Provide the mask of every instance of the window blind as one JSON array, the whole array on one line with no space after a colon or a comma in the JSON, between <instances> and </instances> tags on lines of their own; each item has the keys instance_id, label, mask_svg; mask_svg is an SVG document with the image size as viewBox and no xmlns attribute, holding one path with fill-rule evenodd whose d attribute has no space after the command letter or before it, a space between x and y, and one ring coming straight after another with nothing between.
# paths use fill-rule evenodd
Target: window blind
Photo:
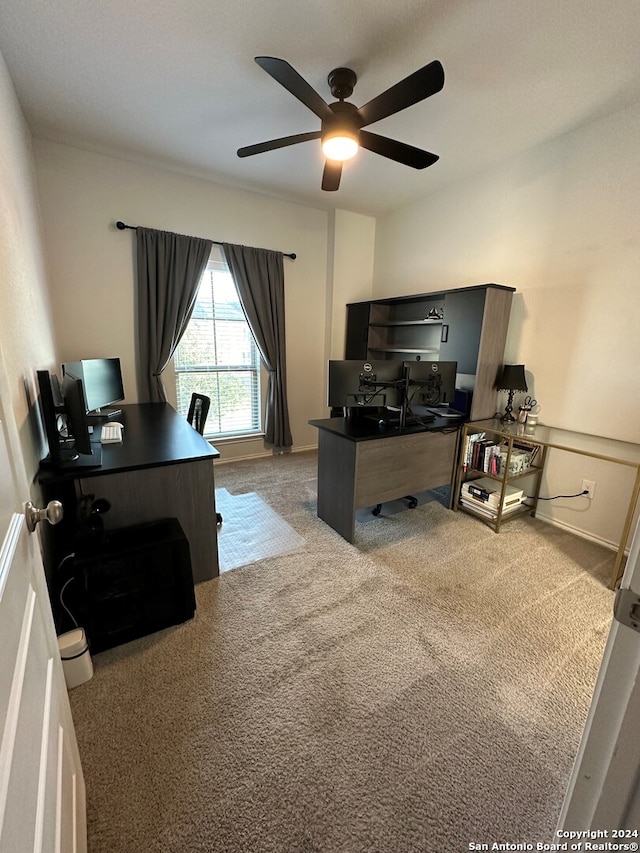
<instances>
[{"instance_id":1,"label":"window blind","mask_svg":"<svg viewBox=\"0 0 640 853\"><path fill-rule=\"evenodd\" d=\"M178 411L186 416L193 391L211 397L211 404L205 427L205 435L225 437L261 432L260 356L240 304L236 288L220 247L214 245L210 259L201 280L192 317L174 356Z\"/></svg>"}]
</instances>

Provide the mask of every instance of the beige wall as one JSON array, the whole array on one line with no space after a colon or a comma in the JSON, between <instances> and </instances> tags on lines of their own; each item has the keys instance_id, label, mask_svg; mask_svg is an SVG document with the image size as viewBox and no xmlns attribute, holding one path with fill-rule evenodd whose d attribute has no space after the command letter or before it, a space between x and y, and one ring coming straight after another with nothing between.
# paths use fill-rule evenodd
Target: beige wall
<instances>
[{"instance_id":1,"label":"beige wall","mask_svg":"<svg viewBox=\"0 0 640 853\"><path fill-rule=\"evenodd\" d=\"M35 388L35 370L55 367L57 360L53 338L49 299L41 245L39 215L35 189L31 140L3 59L0 55L0 369L3 362L10 396L8 411L12 411L18 432L22 458L13 460L19 473L25 480L25 500L29 489L33 491L32 480L36 472L43 445L38 419L33 409L33 401L37 399Z\"/></svg>"},{"instance_id":2,"label":"beige wall","mask_svg":"<svg viewBox=\"0 0 640 853\"><path fill-rule=\"evenodd\" d=\"M640 443L640 383L638 373L640 346L640 173L636 143L640 135L640 106L636 105L542 146L496 169L400 210L377 222L374 292L376 296L413 293L486 282L505 284L516 287L505 359L506 363L525 363L531 391L541 404L541 423ZM615 541L621 529L624 502L630 491L629 477L619 468L604 468L568 455L554 459L545 488L546 495L578 492L583 477L598 481L595 500L548 502L540 513L605 541Z\"/></svg>"},{"instance_id":3,"label":"beige wall","mask_svg":"<svg viewBox=\"0 0 640 853\"><path fill-rule=\"evenodd\" d=\"M206 181L36 139L34 147L51 283L55 327L62 360L84 357L119 356L122 361L127 402L136 402L135 356L133 232L118 232L114 226L116 220L224 241L296 252L296 261L285 260L288 393L294 450L317 445L317 433L306 421L326 415L325 378L328 341L326 319L333 314L332 290L333 270L328 268L329 246L333 239L333 217L319 210L217 185ZM368 259L367 286L371 287L373 245L369 228L351 228L351 251ZM216 443L224 459L265 454L262 440ZM350 290L349 265L341 249L339 298L343 307ZM166 374L167 391L173 401L170 374ZM358 293L363 286L362 273L357 281Z\"/></svg>"},{"instance_id":4,"label":"beige wall","mask_svg":"<svg viewBox=\"0 0 640 853\"><path fill-rule=\"evenodd\" d=\"M329 324L330 337L329 358L340 359L344 358L346 334L346 303L370 299L372 292L376 220L371 217L345 211L335 211L331 285L331 301L332 309Z\"/></svg>"}]
</instances>

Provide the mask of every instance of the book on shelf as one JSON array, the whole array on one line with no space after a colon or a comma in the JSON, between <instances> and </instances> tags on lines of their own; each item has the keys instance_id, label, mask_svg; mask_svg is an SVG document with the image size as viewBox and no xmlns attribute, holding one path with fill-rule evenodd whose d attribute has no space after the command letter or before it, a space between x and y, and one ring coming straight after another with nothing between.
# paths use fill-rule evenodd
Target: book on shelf
<instances>
[{"instance_id":1,"label":"book on shelf","mask_svg":"<svg viewBox=\"0 0 640 853\"><path fill-rule=\"evenodd\" d=\"M475 447L477 443L485 438L485 432L478 432L480 433L466 434L463 455L463 466L465 471L472 467L472 463L475 453Z\"/></svg>"},{"instance_id":2,"label":"book on shelf","mask_svg":"<svg viewBox=\"0 0 640 853\"><path fill-rule=\"evenodd\" d=\"M462 506L470 509L474 512L491 519L496 520L498 512L497 509L493 509L482 503L471 499L462 498L461 501ZM502 511L501 518L508 516L524 506L523 502L518 502L508 507L504 507Z\"/></svg>"},{"instance_id":3,"label":"book on shelf","mask_svg":"<svg viewBox=\"0 0 640 853\"><path fill-rule=\"evenodd\" d=\"M503 441L495 441L486 437L486 433L480 433L468 434L465 438L464 450L462 455L464 472L472 469L498 476L502 475L507 464L508 444ZM539 449L539 445L531 445L523 442L519 443L514 442L510 453L508 476L513 476L525 473L533 466Z\"/></svg>"},{"instance_id":4,"label":"book on shelf","mask_svg":"<svg viewBox=\"0 0 640 853\"><path fill-rule=\"evenodd\" d=\"M488 510L497 513L500 503L502 487L494 481L487 478L468 481L462 485L460 498L463 503ZM506 483L502 503L503 512L509 509L517 507L525 498L524 491Z\"/></svg>"},{"instance_id":5,"label":"book on shelf","mask_svg":"<svg viewBox=\"0 0 640 853\"><path fill-rule=\"evenodd\" d=\"M463 461L464 470L473 469L496 475L500 474L501 465L500 454L500 444L494 440L486 438L484 433L469 435L465 447Z\"/></svg>"}]
</instances>

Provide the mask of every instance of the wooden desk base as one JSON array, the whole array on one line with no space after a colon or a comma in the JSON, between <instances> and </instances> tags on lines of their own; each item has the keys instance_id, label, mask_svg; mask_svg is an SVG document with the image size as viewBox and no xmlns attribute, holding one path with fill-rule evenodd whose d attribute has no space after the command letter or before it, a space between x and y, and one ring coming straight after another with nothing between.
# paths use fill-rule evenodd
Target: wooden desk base
<instances>
[{"instance_id":1,"label":"wooden desk base","mask_svg":"<svg viewBox=\"0 0 640 853\"><path fill-rule=\"evenodd\" d=\"M105 529L111 530L169 517L177 518L189 543L194 583L215 577L219 574L215 514L215 497L213 463L211 458L132 471L112 473L107 476L83 477L75 486L84 494L93 494L110 502L111 510L103 516Z\"/></svg>"},{"instance_id":2,"label":"wooden desk base","mask_svg":"<svg viewBox=\"0 0 640 853\"><path fill-rule=\"evenodd\" d=\"M322 428L319 430L317 515L348 541L353 543L355 532L355 513L357 509L443 485L452 481L458 432L423 432L394 436L381 436L372 440L355 441Z\"/></svg>"}]
</instances>

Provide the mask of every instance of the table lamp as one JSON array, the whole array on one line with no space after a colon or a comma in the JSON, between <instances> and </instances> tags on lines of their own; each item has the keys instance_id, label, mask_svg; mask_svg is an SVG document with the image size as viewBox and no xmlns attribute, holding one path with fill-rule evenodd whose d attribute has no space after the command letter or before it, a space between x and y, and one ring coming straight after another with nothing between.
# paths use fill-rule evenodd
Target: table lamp
<instances>
[{"instance_id":1,"label":"table lamp","mask_svg":"<svg viewBox=\"0 0 640 853\"><path fill-rule=\"evenodd\" d=\"M504 365L499 379L497 385L498 390L504 390L508 391L508 399L505 411L499 419L504 423L513 422L517 419L512 414L514 391L528 391L523 364L517 365Z\"/></svg>"}]
</instances>

